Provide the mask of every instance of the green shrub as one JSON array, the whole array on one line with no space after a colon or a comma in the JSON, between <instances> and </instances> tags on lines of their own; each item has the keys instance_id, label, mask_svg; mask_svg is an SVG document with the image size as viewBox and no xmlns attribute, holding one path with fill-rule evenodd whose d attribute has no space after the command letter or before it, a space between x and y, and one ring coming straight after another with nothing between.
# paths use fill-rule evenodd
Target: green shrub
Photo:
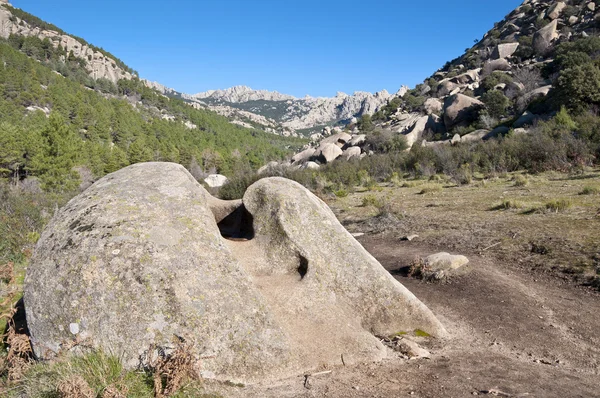
<instances>
[{"instance_id":1,"label":"green shrub","mask_svg":"<svg viewBox=\"0 0 600 398\"><path fill-rule=\"evenodd\" d=\"M480 87L486 91L493 90L495 86L501 83L508 84L514 80L507 73L499 71L494 71L483 80Z\"/></svg>"},{"instance_id":2,"label":"green shrub","mask_svg":"<svg viewBox=\"0 0 600 398\"><path fill-rule=\"evenodd\" d=\"M585 186L579 194L580 195L595 195L600 194L600 187L594 186Z\"/></svg>"},{"instance_id":3,"label":"green shrub","mask_svg":"<svg viewBox=\"0 0 600 398\"><path fill-rule=\"evenodd\" d=\"M348 196L349 194L347 190L342 188L343 189L341 189L334 191L334 195L339 198L344 198Z\"/></svg>"},{"instance_id":4,"label":"green shrub","mask_svg":"<svg viewBox=\"0 0 600 398\"><path fill-rule=\"evenodd\" d=\"M372 194L368 194L363 197L362 202L362 206L365 207L373 206L374 207L380 207L383 205L383 201L379 198L376 196Z\"/></svg>"},{"instance_id":5,"label":"green shrub","mask_svg":"<svg viewBox=\"0 0 600 398\"><path fill-rule=\"evenodd\" d=\"M510 100L499 90L492 90L485 93L482 97L482 101L485 105L490 115L495 118L499 118L505 114L507 109L510 104Z\"/></svg>"}]
</instances>

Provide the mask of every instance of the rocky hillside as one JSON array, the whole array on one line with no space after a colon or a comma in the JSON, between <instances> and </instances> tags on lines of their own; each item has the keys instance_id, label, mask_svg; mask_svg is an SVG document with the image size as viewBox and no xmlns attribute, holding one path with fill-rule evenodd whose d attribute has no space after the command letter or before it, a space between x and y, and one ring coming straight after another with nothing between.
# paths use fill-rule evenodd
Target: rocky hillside
<instances>
[{"instance_id":1,"label":"rocky hillside","mask_svg":"<svg viewBox=\"0 0 600 398\"><path fill-rule=\"evenodd\" d=\"M0 38L7 39L12 35L27 37L35 37L41 40L48 40L54 48L62 48L68 54L82 60L89 75L94 79L106 79L116 84L120 79L132 79L137 73L127 66L120 60L104 50L88 43L83 39L67 34L59 28L19 9L13 8L7 0L0 0Z\"/></svg>"},{"instance_id":2,"label":"rocky hillside","mask_svg":"<svg viewBox=\"0 0 600 398\"><path fill-rule=\"evenodd\" d=\"M395 97L402 96L408 89L404 87L393 95L384 90L374 94L366 92L356 92L351 95L339 93L334 97L311 97L297 98L293 96L264 90L254 90L245 86L237 86L224 90L213 90L192 95L184 94L177 94L181 97L201 107L205 107L230 118L239 124L247 126L261 127L268 131L288 136L309 135L320 130L325 126L346 125L354 118L364 115L373 115ZM165 93L169 93L169 89L165 88Z\"/></svg>"},{"instance_id":3,"label":"rocky hillside","mask_svg":"<svg viewBox=\"0 0 600 398\"><path fill-rule=\"evenodd\" d=\"M538 0L526 0L523 4L506 16L460 57L447 63L432 76L405 94L388 100L388 104L373 114L347 127L345 134L318 140L331 134L332 130L326 128L321 135L313 136L314 142L306 153L314 151L311 156L302 157L302 162L313 161L321 164L340 157L353 147L359 146L346 156L365 156L368 152L416 145L427 146L456 145L462 142L477 142L503 136L528 133L539 123L550 119L562 109L560 116L562 124L572 129L574 125L569 116L589 113L597 121L597 108L600 104L600 37L600 8L595 1L570 0L566 1ZM324 157L324 146L330 147L332 139L339 149ZM589 128L590 132L580 132L577 136L588 136L596 131Z\"/></svg>"}]
</instances>

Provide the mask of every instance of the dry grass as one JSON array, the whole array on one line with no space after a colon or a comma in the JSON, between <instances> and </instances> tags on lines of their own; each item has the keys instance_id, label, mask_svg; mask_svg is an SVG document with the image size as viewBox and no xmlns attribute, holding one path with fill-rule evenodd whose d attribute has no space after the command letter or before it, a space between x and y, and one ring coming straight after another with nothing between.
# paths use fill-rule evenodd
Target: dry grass
<instances>
[{"instance_id":1,"label":"dry grass","mask_svg":"<svg viewBox=\"0 0 600 398\"><path fill-rule=\"evenodd\" d=\"M558 173L537 175L528 179L527 189L513 186L518 174L501 175L488 180L485 189L474 185L447 188L433 195L418 195L424 186L415 186L401 188L389 187L383 192L391 206L404 214L401 222L374 230L375 232L392 234L400 239L405 236L416 233L420 236L420 244L430 247L434 250L453 252L468 255L472 253L479 254L485 249L485 254L494 257L501 263L517 264L528 267L553 270L557 272L566 271L585 263L585 271L580 278L576 275L572 276L582 282L594 271L600 238L600 206L595 195L578 195L587 186L600 186L600 175L596 169L576 176ZM352 194L331 206L345 206L346 211L340 214L343 223L352 232L370 232L365 223L372 215L368 208L359 207L363 197ZM532 242L551 242L554 249L550 255L542 256L532 253L530 244ZM494 209L508 211L490 211L490 204L496 204ZM560 203L554 203L547 209L546 204L555 201ZM488 247L499 242L497 246Z\"/></svg>"},{"instance_id":2,"label":"dry grass","mask_svg":"<svg viewBox=\"0 0 600 398\"><path fill-rule=\"evenodd\" d=\"M442 186L438 184L429 184L425 186L424 186L419 193L419 194L423 195L431 193L437 193L442 191Z\"/></svg>"},{"instance_id":3,"label":"dry grass","mask_svg":"<svg viewBox=\"0 0 600 398\"><path fill-rule=\"evenodd\" d=\"M528 185L529 185L529 181L526 176L519 174L518 174L513 177L514 186L519 187L524 187Z\"/></svg>"},{"instance_id":4,"label":"dry grass","mask_svg":"<svg viewBox=\"0 0 600 398\"><path fill-rule=\"evenodd\" d=\"M58 384L57 389L58 396L62 398L95 398L96 394L85 380L79 375L73 375L63 380Z\"/></svg>"},{"instance_id":5,"label":"dry grass","mask_svg":"<svg viewBox=\"0 0 600 398\"><path fill-rule=\"evenodd\" d=\"M557 200L553 200L546 202L545 207L548 210L552 212L558 213L559 212L563 212L572 207L572 203L570 200L566 199L559 199Z\"/></svg>"},{"instance_id":6,"label":"dry grass","mask_svg":"<svg viewBox=\"0 0 600 398\"><path fill-rule=\"evenodd\" d=\"M183 384L186 380L199 378L194 368L196 363L193 353L193 345L179 338L175 343L175 348L170 354L161 348L151 347L148 354L154 357L148 358L148 364L153 376L154 390L154 394L156 398L168 397L174 394Z\"/></svg>"}]
</instances>

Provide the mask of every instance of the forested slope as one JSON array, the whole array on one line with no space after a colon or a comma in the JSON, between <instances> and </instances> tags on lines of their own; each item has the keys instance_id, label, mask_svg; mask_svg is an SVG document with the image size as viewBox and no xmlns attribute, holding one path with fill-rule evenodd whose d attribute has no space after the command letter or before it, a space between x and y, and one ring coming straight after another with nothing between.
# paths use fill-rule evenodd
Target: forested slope
<instances>
[{"instance_id":1,"label":"forested slope","mask_svg":"<svg viewBox=\"0 0 600 398\"><path fill-rule=\"evenodd\" d=\"M27 177L39 177L44 189L63 190L72 188L78 184L79 176L74 170L78 166L88 169L95 178L133 163L147 161L174 161L188 167L197 166L204 171L215 170L226 174L240 168L255 168L269 160L283 157L288 147L300 142L233 125L225 118L208 111L193 109L180 100L168 98L145 86L137 79L120 81L115 85L108 81L95 81L81 73L79 61L36 38L12 37L0 44L0 177L9 178L14 183Z\"/></svg>"}]
</instances>

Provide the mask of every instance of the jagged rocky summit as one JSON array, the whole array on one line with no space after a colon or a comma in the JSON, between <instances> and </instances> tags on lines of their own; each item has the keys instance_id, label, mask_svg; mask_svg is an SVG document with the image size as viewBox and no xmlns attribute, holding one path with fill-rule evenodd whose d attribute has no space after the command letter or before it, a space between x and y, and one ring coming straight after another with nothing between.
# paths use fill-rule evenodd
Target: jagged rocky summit
<instances>
[{"instance_id":1,"label":"jagged rocky summit","mask_svg":"<svg viewBox=\"0 0 600 398\"><path fill-rule=\"evenodd\" d=\"M429 309L385 270L339 223L327 205L299 184L282 178L264 178L247 189L242 201L221 201L211 196L182 166L170 163L135 164L102 178L59 211L44 231L26 273L24 300L27 319L36 356L46 360L65 350L76 355L92 347L119 356L129 369L143 365L150 347L171 347L174 337L191 343L204 377L248 383L289 376L320 367L383 359L387 352L378 337L419 329L441 338L447 332Z\"/></svg>"},{"instance_id":2,"label":"jagged rocky summit","mask_svg":"<svg viewBox=\"0 0 600 398\"><path fill-rule=\"evenodd\" d=\"M398 92L392 95L385 90L375 93L357 92L351 95L340 93L333 97L311 97L297 98L292 96L265 90L254 90L245 86L237 86L223 90L213 90L192 95L182 94L183 98L196 103L201 104L228 117L235 116L242 120L246 118L261 124L280 125L282 129L290 132L348 121L355 117L359 117L366 114L371 115L389 102L393 97L405 95L407 87L402 87ZM264 117L266 121L261 121L256 117Z\"/></svg>"}]
</instances>

